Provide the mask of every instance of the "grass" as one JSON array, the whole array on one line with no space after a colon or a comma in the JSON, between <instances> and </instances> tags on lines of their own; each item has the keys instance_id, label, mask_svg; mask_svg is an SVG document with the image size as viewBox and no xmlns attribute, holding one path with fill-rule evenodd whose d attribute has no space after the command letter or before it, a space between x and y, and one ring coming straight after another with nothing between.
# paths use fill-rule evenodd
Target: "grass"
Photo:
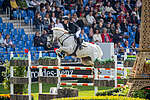
<instances>
[{"instance_id":1,"label":"grass","mask_svg":"<svg viewBox=\"0 0 150 100\"><path fill-rule=\"evenodd\" d=\"M88 96L94 96L94 87L88 86L67 86L67 87L77 88L79 91L79 97ZM31 87L32 87L32 95L34 96L34 100L38 100L38 91L39 87L38 89L38 83L33 83ZM47 84L43 84L43 93L49 93L50 87L56 87L56 85ZM4 88L1 84L0 87L0 94L9 94L9 90L5 89ZM113 87L99 87L99 90L105 90L110 89ZM66 86L62 86L62 87L66 87Z\"/></svg>"}]
</instances>

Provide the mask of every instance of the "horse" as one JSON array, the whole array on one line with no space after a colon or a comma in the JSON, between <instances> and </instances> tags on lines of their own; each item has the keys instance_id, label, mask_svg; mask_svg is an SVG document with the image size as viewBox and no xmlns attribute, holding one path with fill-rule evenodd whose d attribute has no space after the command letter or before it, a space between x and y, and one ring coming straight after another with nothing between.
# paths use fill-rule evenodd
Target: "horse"
<instances>
[{"instance_id":1,"label":"horse","mask_svg":"<svg viewBox=\"0 0 150 100\"><path fill-rule=\"evenodd\" d=\"M67 30L65 30L62 28L61 28L56 27L52 28L53 33L51 42L52 42L53 44L56 39L60 48L56 50L56 54L57 54L63 51L64 53L65 51L65 56L73 56L81 59L81 63L84 65L89 65L94 66L94 61L97 59L101 60L100 59L102 58L103 54L102 50L101 49L98 45L87 42L82 42L82 44L81 44L83 48L80 50L77 45L76 39L75 39L74 35L69 34Z\"/></svg>"}]
</instances>

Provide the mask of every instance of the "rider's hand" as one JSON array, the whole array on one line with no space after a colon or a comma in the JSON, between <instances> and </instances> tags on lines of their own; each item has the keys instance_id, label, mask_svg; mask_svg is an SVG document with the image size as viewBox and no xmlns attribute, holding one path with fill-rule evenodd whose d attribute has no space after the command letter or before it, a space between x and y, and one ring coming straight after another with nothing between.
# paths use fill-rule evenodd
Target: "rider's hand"
<instances>
[{"instance_id":1,"label":"rider's hand","mask_svg":"<svg viewBox=\"0 0 150 100\"><path fill-rule=\"evenodd\" d=\"M67 32L69 31L64 31L65 34L69 33Z\"/></svg>"}]
</instances>

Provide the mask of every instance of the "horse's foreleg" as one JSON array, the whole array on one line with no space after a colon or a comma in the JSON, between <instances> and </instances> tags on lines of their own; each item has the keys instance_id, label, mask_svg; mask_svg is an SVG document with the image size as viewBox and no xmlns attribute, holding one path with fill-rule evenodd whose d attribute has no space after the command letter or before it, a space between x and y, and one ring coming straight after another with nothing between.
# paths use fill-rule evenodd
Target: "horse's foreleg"
<instances>
[{"instance_id":1,"label":"horse's foreleg","mask_svg":"<svg viewBox=\"0 0 150 100\"><path fill-rule=\"evenodd\" d=\"M68 54L71 54L73 50L72 51L72 47L62 47L58 48L62 51L63 51Z\"/></svg>"}]
</instances>

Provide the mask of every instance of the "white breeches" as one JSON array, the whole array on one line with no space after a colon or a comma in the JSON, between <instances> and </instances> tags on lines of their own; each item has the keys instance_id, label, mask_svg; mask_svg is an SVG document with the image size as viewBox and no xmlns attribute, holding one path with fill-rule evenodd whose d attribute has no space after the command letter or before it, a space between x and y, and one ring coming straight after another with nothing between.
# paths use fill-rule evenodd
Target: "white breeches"
<instances>
[{"instance_id":1,"label":"white breeches","mask_svg":"<svg viewBox=\"0 0 150 100\"><path fill-rule=\"evenodd\" d=\"M76 33L76 38L79 38L80 32L81 34L81 29L79 29Z\"/></svg>"}]
</instances>

